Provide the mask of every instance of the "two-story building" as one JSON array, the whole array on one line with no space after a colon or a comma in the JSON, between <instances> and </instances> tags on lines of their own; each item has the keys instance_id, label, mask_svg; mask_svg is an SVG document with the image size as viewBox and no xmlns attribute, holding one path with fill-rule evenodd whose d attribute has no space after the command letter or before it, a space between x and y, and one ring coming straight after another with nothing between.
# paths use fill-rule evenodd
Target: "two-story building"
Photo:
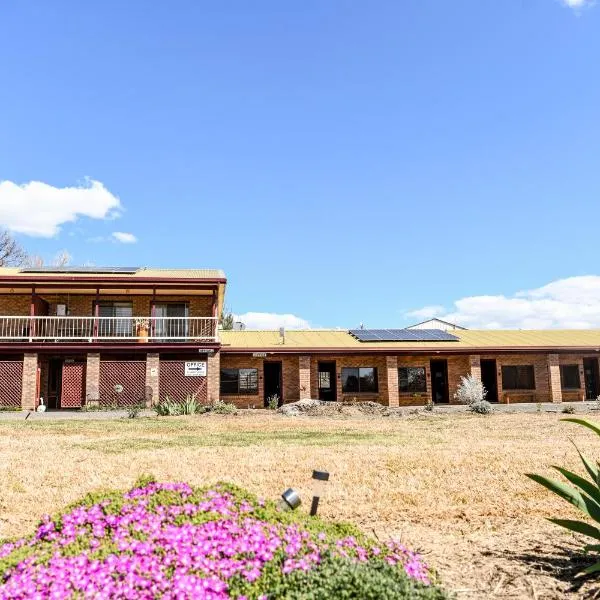
<instances>
[{"instance_id":1,"label":"two-story building","mask_svg":"<svg viewBox=\"0 0 600 600\"><path fill-rule=\"evenodd\" d=\"M392 406L454 403L461 377L470 374L482 381L492 402L554 402L596 399L600 393L600 330L493 331L422 329L263 331L220 331L218 323L223 307L226 279L219 270L171 270L140 268L70 268L0 269L0 407L33 409L42 401L50 408L79 408L85 405L125 406L142 402L149 406L168 396L178 401L193 393L203 403L223 399L240 407L263 407L269 397L277 396L282 403L310 397L331 401L371 400Z\"/></svg>"},{"instance_id":2,"label":"two-story building","mask_svg":"<svg viewBox=\"0 0 600 600\"><path fill-rule=\"evenodd\" d=\"M173 270L138 268L105 268L85 267L43 268L0 268L0 406L35 408L41 399L50 408L78 408L84 404L127 405L142 402L149 404L167 396L175 397L196 394L201 401L219 397L219 341L218 318L222 310L226 281L224 274L218 270Z\"/></svg>"}]
</instances>

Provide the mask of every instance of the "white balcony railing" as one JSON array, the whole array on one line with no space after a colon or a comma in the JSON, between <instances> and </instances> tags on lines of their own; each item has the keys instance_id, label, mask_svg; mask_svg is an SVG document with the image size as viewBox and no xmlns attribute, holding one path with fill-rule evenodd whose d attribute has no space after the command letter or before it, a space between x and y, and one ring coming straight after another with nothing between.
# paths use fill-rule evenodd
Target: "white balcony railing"
<instances>
[{"instance_id":1,"label":"white balcony railing","mask_svg":"<svg viewBox=\"0 0 600 600\"><path fill-rule=\"evenodd\" d=\"M110 317L42 316L0 316L0 342L12 341L17 342L56 342L75 341L93 342L97 341L166 342L195 342L208 343L218 341L218 319L214 317Z\"/></svg>"}]
</instances>

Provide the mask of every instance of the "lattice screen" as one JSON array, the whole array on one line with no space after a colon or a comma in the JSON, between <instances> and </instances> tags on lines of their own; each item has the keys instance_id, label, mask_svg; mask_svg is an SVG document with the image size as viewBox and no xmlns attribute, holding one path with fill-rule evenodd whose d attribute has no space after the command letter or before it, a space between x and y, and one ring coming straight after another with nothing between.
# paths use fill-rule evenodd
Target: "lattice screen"
<instances>
[{"instance_id":1,"label":"lattice screen","mask_svg":"<svg viewBox=\"0 0 600 600\"><path fill-rule=\"evenodd\" d=\"M146 363L142 361L114 361L100 360L99 392L101 404L106 405L128 406L145 402L146 394L145 378L146 374ZM121 392L116 391L115 386L122 388Z\"/></svg>"},{"instance_id":2,"label":"lattice screen","mask_svg":"<svg viewBox=\"0 0 600 600\"><path fill-rule=\"evenodd\" d=\"M176 361L160 360L159 393L161 401L167 396L171 399L177 401L185 399L187 395L195 394L198 402L207 402L207 377L185 376L185 361Z\"/></svg>"},{"instance_id":3,"label":"lattice screen","mask_svg":"<svg viewBox=\"0 0 600 600\"><path fill-rule=\"evenodd\" d=\"M23 360L20 361L0 361L0 406L5 407L12 407L17 408L21 406Z\"/></svg>"},{"instance_id":4,"label":"lattice screen","mask_svg":"<svg viewBox=\"0 0 600 600\"><path fill-rule=\"evenodd\" d=\"M85 396L85 363L70 363L64 362L62 369L62 379L60 403L61 408L77 408L81 407Z\"/></svg>"}]
</instances>

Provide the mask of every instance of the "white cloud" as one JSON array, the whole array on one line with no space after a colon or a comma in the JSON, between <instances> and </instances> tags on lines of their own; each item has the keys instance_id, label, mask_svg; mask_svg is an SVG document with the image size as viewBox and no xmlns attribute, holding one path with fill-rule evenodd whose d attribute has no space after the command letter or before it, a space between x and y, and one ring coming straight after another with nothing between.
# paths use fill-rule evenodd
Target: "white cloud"
<instances>
[{"instance_id":1,"label":"white cloud","mask_svg":"<svg viewBox=\"0 0 600 600\"><path fill-rule=\"evenodd\" d=\"M306 329L310 327L309 322L293 314L284 314L257 312L248 312L243 314L235 315L235 320L243 322L248 329L272 330L284 327L287 329Z\"/></svg>"},{"instance_id":2,"label":"white cloud","mask_svg":"<svg viewBox=\"0 0 600 600\"><path fill-rule=\"evenodd\" d=\"M440 305L432 305L430 306L426 306L420 309L415 310L407 312L406 315L408 317L424 320L430 319L439 316L445 312L445 308Z\"/></svg>"},{"instance_id":3,"label":"white cloud","mask_svg":"<svg viewBox=\"0 0 600 600\"><path fill-rule=\"evenodd\" d=\"M138 242L137 238L134 234L126 232L112 232L112 238L116 241L126 244L132 244Z\"/></svg>"},{"instance_id":4,"label":"white cloud","mask_svg":"<svg viewBox=\"0 0 600 600\"><path fill-rule=\"evenodd\" d=\"M39 181L33 181L19 185L8 180L0 181L0 225L14 232L41 237L52 237L58 234L61 225L75 221L80 217L86 217L94 219L108 219L118 216L121 208L120 199L107 190L100 181L86 179L84 184L74 187L58 188Z\"/></svg>"},{"instance_id":5,"label":"white cloud","mask_svg":"<svg viewBox=\"0 0 600 600\"><path fill-rule=\"evenodd\" d=\"M595 2L595 0L561 0L564 5L577 11L584 8L591 7Z\"/></svg>"},{"instance_id":6,"label":"white cloud","mask_svg":"<svg viewBox=\"0 0 600 600\"><path fill-rule=\"evenodd\" d=\"M493 329L497 328L516 329L539 329L572 328L579 329L600 328L600 276L591 275L567 278L555 281L536 289L518 292L512 296L498 295L473 296L460 299L454 302L454 308L439 317L472 329Z\"/></svg>"}]
</instances>

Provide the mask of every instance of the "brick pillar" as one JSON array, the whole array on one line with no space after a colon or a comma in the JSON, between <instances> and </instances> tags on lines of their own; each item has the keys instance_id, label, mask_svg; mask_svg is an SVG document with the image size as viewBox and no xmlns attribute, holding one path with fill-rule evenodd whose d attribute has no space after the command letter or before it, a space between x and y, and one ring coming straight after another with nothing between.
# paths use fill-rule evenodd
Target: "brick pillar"
<instances>
[{"instance_id":1,"label":"brick pillar","mask_svg":"<svg viewBox=\"0 0 600 600\"><path fill-rule=\"evenodd\" d=\"M311 399L311 357L308 355L301 355L299 358L299 375L300 395L300 399Z\"/></svg>"},{"instance_id":2,"label":"brick pillar","mask_svg":"<svg viewBox=\"0 0 600 600\"><path fill-rule=\"evenodd\" d=\"M549 383L550 398L552 402L562 402L562 392L560 372L559 357L557 354L549 354L548 357Z\"/></svg>"},{"instance_id":3,"label":"brick pillar","mask_svg":"<svg viewBox=\"0 0 600 600\"><path fill-rule=\"evenodd\" d=\"M393 407L399 407L399 393L398 370L398 361L396 356L386 356L386 370L388 394L388 406Z\"/></svg>"},{"instance_id":4,"label":"brick pillar","mask_svg":"<svg viewBox=\"0 0 600 600\"><path fill-rule=\"evenodd\" d=\"M208 355L207 363L207 396L208 402L213 402L219 400L220 394L220 353L216 352Z\"/></svg>"},{"instance_id":5,"label":"brick pillar","mask_svg":"<svg viewBox=\"0 0 600 600\"><path fill-rule=\"evenodd\" d=\"M21 408L24 409L34 410L36 408L37 400L37 379L38 357L37 353L25 353L23 362L22 387Z\"/></svg>"},{"instance_id":6,"label":"brick pillar","mask_svg":"<svg viewBox=\"0 0 600 600\"><path fill-rule=\"evenodd\" d=\"M85 398L86 404L91 402L96 404L100 399L99 385L100 365L100 353L88 353L86 367L86 391Z\"/></svg>"},{"instance_id":7,"label":"brick pillar","mask_svg":"<svg viewBox=\"0 0 600 600\"><path fill-rule=\"evenodd\" d=\"M146 361L146 389L145 398L147 407L155 405L159 402L159 376L160 362L158 353L148 353Z\"/></svg>"},{"instance_id":8,"label":"brick pillar","mask_svg":"<svg viewBox=\"0 0 600 600\"><path fill-rule=\"evenodd\" d=\"M481 381L481 366L480 355L469 355L470 367L470 373L475 380Z\"/></svg>"}]
</instances>

